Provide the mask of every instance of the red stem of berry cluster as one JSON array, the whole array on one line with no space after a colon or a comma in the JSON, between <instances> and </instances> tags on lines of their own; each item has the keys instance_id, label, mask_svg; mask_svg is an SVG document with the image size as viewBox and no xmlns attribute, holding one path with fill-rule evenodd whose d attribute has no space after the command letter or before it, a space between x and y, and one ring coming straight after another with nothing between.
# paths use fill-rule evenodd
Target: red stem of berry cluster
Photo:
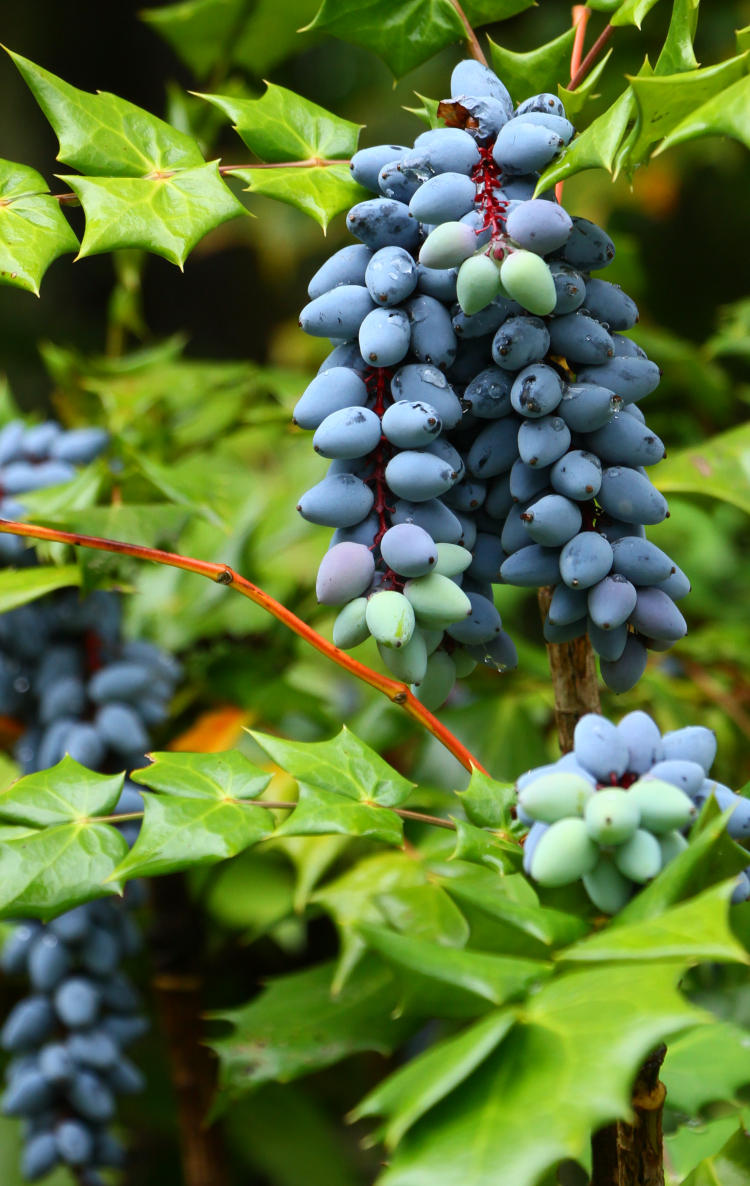
<instances>
[{"instance_id":1,"label":"red stem of berry cluster","mask_svg":"<svg viewBox=\"0 0 750 1186\"><path fill-rule=\"evenodd\" d=\"M477 188L476 206L483 217L483 230L490 229L492 236L492 251L496 259L501 259L504 254L504 248L501 244L505 236L505 217L508 203L497 199L496 190L502 182L500 170L493 157L493 149L491 145L478 146L480 160L472 174L472 178Z\"/></svg>"},{"instance_id":2,"label":"red stem of berry cluster","mask_svg":"<svg viewBox=\"0 0 750 1186\"><path fill-rule=\"evenodd\" d=\"M388 489L385 478L385 469L390 457L391 449L385 437L381 435L380 440L372 455L373 473L366 479L366 483L373 486L375 499L373 508L378 518L378 529L373 542L373 547L377 548L389 526L387 515L393 509L387 505ZM373 411L381 419L388 404L392 402L390 385L391 373L388 369L378 367L369 369L365 379L366 385L373 400Z\"/></svg>"},{"instance_id":3,"label":"red stem of berry cluster","mask_svg":"<svg viewBox=\"0 0 750 1186\"><path fill-rule=\"evenodd\" d=\"M329 642L283 605L257 586L224 564L210 562L162 550L105 538L63 531L43 526L0 519L0 533L10 534L68 544L132 557L195 573L234 589L270 614L314 648L348 672L385 695L428 731L470 772L476 769L483 773L488 773L478 760L410 691L407 685L372 670Z\"/></svg>"}]
</instances>

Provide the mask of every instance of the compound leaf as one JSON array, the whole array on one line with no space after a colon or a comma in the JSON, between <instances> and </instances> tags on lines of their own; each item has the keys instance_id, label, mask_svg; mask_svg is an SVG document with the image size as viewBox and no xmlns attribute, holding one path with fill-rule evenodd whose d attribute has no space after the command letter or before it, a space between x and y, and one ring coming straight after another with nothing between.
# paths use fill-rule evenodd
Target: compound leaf
<instances>
[{"instance_id":1,"label":"compound leaf","mask_svg":"<svg viewBox=\"0 0 750 1186\"><path fill-rule=\"evenodd\" d=\"M335 793L301 784L299 802L290 816L277 830L276 837L324 835L334 834L358 837L365 837L398 846L403 842L403 828L401 818L388 809L353 801Z\"/></svg>"},{"instance_id":2,"label":"compound leaf","mask_svg":"<svg viewBox=\"0 0 750 1186\"><path fill-rule=\"evenodd\" d=\"M124 774L104 775L88 769L66 755L57 765L22 777L0 795L0 819L9 822L27 824L35 828L42 828L70 822L85 823L90 817L109 814L114 808L122 789Z\"/></svg>"},{"instance_id":3,"label":"compound leaf","mask_svg":"<svg viewBox=\"0 0 750 1186\"><path fill-rule=\"evenodd\" d=\"M372 196L369 192L353 180L348 166L345 162L339 165L297 167L241 168L231 170L231 175L247 182L247 192L263 195L293 206L311 217L325 230L333 216Z\"/></svg>"},{"instance_id":4,"label":"compound leaf","mask_svg":"<svg viewBox=\"0 0 750 1186\"><path fill-rule=\"evenodd\" d=\"M204 93L200 96L224 112L233 122L234 127L244 142L262 161L271 162L348 158L356 151L361 125L346 120L286 88L269 83L263 96L256 100Z\"/></svg>"},{"instance_id":5,"label":"compound leaf","mask_svg":"<svg viewBox=\"0 0 750 1186\"><path fill-rule=\"evenodd\" d=\"M272 776L261 770L236 749L222 752L196 753L166 751L152 754L150 766L133 772L130 778L152 790L190 799L206 799L218 801L256 799L267 786Z\"/></svg>"}]
</instances>

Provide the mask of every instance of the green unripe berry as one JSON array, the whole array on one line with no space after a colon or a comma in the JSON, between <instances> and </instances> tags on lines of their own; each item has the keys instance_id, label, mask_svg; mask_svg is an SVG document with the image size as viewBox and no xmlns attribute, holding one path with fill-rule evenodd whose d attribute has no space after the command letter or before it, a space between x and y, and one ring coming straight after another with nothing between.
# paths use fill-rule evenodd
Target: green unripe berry
<instances>
[{"instance_id":1,"label":"green unripe berry","mask_svg":"<svg viewBox=\"0 0 750 1186\"><path fill-rule=\"evenodd\" d=\"M451 655L456 671L456 678L460 679L468 677L477 667L477 661L465 650L461 648L456 648Z\"/></svg>"},{"instance_id":2,"label":"green unripe berry","mask_svg":"<svg viewBox=\"0 0 750 1186\"><path fill-rule=\"evenodd\" d=\"M526 785L519 793L519 802L524 811L535 820L550 823L572 816L582 816L587 802L594 794L594 788L589 781L576 774L562 771L543 775Z\"/></svg>"},{"instance_id":3,"label":"green unripe berry","mask_svg":"<svg viewBox=\"0 0 750 1186\"><path fill-rule=\"evenodd\" d=\"M410 684L419 685L422 681L426 671L428 659L424 636L419 629L415 629L409 641L401 647L396 649L378 642L378 648L382 660L396 678Z\"/></svg>"},{"instance_id":4,"label":"green unripe berry","mask_svg":"<svg viewBox=\"0 0 750 1186\"><path fill-rule=\"evenodd\" d=\"M670 831L658 837L662 855L662 869L683 852L688 846L688 842L684 836L678 831Z\"/></svg>"},{"instance_id":5,"label":"green unripe berry","mask_svg":"<svg viewBox=\"0 0 750 1186\"><path fill-rule=\"evenodd\" d=\"M428 658L426 673L420 686L412 686L412 691L415 695L428 709L433 710L438 708L443 704L453 687L456 677L456 667L451 657L445 650L437 650Z\"/></svg>"},{"instance_id":6,"label":"green unripe berry","mask_svg":"<svg viewBox=\"0 0 750 1186\"><path fill-rule=\"evenodd\" d=\"M458 302L466 315L472 315L484 309L500 292L500 277L498 267L489 256L482 254L473 256L463 262L458 272L456 289Z\"/></svg>"},{"instance_id":7,"label":"green unripe berry","mask_svg":"<svg viewBox=\"0 0 750 1186\"><path fill-rule=\"evenodd\" d=\"M609 857L603 855L591 873L584 875L583 884L590 899L595 906L604 913L613 915L623 908L631 896L633 887L632 882L623 875Z\"/></svg>"},{"instance_id":8,"label":"green unripe berry","mask_svg":"<svg viewBox=\"0 0 750 1186\"><path fill-rule=\"evenodd\" d=\"M381 590L371 596L367 602L366 621L370 632L379 644L393 648L400 648L410 641L415 628L415 617L411 602L402 594L393 590Z\"/></svg>"},{"instance_id":9,"label":"green unripe berry","mask_svg":"<svg viewBox=\"0 0 750 1186\"><path fill-rule=\"evenodd\" d=\"M614 850L613 858L616 866L623 875L640 884L650 881L658 874L662 866L662 855L658 839L650 832L639 828L629 840Z\"/></svg>"},{"instance_id":10,"label":"green unripe berry","mask_svg":"<svg viewBox=\"0 0 750 1186\"><path fill-rule=\"evenodd\" d=\"M585 807L584 816L589 833L600 845L618 845L628 840L638 828L640 821L640 811L638 805L627 792L619 788L600 790L590 798Z\"/></svg>"},{"instance_id":11,"label":"green unripe berry","mask_svg":"<svg viewBox=\"0 0 750 1186\"><path fill-rule=\"evenodd\" d=\"M691 799L679 788L670 783L657 779L640 779L630 787L628 794L640 809L642 826L653 833L660 834L684 828L696 814L696 808Z\"/></svg>"},{"instance_id":12,"label":"green unripe berry","mask_svg":"<svg viewBox=\"0 0 750 1186\"><path fill-rule=\"evenodd\" d=\"M468 597L451 579L441 574L433 572L423 577L407 581L404 588L404 594L410 603L420 623L430 627L444 627L462 619L471 613L471 603Z\"/></svg>"},{"instance_id":13,"label":"green unripe berry","mask_svg":"<svg viewBox=\"0 0 750 1186\"><path fill-rule=\"evenodd\" d=\"M442 542L437 545L437 559L432 571L450 578L464 572L472 562L472 553L460 545Z\"/></svg>"},{"instance_id":14,"label":"green unripe berry","mask_svg":"<svg viewBox=\"0 0 750 1186\"><path fill-rule=\"evenodd\" d=\"M359 597L348 603L338 614L333 625L333 641L335 646L345 650L351 649L361 644L369 637L370 633L366 620L367 598Z\"/></svg>"},{"instance_id":15,"label":"green unripe berry","mask_svg":"<svg viewBox=\"0 0 750 1186\"><path fill-rule=\"evenodd\" d=\"M477 242L475 231L469 225L456 221L450 221L437 226L428 236L420 249L419 262L426 267L440 269L451 268L460 265L476 252Z\"/></svg>"},{"instance_id":16,"label":"green unripe berry","mask_svg":"<svg viewBox=\"0 0 750 1186\"><path fill-rule=\"evenodd\" d=\"M531 877L542 885L548 887L559 887L573 883L593 870L599 858L599 850L588 834L584 821L579 818L566 818L553 823L538 842L531 863Z\"/></svg>"},{"instance_id":17,"label":"green unripe berry","mask_svg":"<svg viewBox=\"0 0 750 1186\"><path fill-rule=\"evenodd\" d=\"M553 277L547 265L540 255L524 250L518 250L507 256L503 262L500 271L500 279L509 296L530 312L539 316L550 314L554 309L557 299Z\"/></svg>"}]
</instances>

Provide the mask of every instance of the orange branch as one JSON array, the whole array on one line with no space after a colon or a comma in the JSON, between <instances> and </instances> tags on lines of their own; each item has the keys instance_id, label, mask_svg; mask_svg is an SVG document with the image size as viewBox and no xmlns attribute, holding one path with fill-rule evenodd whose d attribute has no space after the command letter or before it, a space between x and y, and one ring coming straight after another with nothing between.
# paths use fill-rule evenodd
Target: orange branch
<instances>
[{"instance_id":1,"label":"orange branch","mask_svg":"<svg viewBox=\"0 0 750 1186\"><path fill-rule=\"evenodd\" d=\"M587 5L574 5L572 9L572 19L575 35L571 56L570 71L571 80L575 80L580 70L587 27L592 12ZM558 202L562 203L564 184L561 180L555 187L555 195ZM576 89L570 82L568 89ZM577 80L575 86L580 85Z\"/></svg>"},{"instance_id":2,"label":"orange branch","mask_svg":"<svg viewBox=\"0 0 750 1186\"><path fill-rule=\"evenodd\" d=\"M395 704L402 706L409 716L420 724L451 752L468 771L475 769L488 773L478 760L410 691L407 685L379 674L330 643L284 606L261 589L226 565L206 561L140 545L0 519L0 532L80 546L132 557L192 572L233 588L280 621L314 648L348 672L385 695Z\"/></svg>"}]
</instances>

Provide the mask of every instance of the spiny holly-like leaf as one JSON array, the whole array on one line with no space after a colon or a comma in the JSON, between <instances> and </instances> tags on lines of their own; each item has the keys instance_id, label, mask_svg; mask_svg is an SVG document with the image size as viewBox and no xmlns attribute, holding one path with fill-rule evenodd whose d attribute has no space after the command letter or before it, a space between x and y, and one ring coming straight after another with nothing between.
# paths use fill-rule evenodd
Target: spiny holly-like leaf
<instances>
[{"instance_id":1,"label":"spiny holly-like leaf","mask_svg":"<svg viewBox=\"0 0 750 1186\"><path fill-rule=\"evenodd\" d=\"M347 159L356 151L361 125L341 118L290 90L268 83L267 90L259 100L252 100L213 94L204 94L200 96L220 109L231 119L236 130L246 145L264 162Z\"/></svg>"},{"instance_id":2,"label":"spiny holly-like leaf","mask_svg":"<svg viewBox=\"0 0 750 1186\"><path fill-rule=\"evenodd\" d=\"M308 29L326 32L346 41L365 46L383 58L394 74L399 77L423 62L446 46L462 40L464 36L463 26L450 0L390 0L386 6L379 0L324 0Z\"/></svg>"},{"instance_id":3,"label":"spiny holly-like leaf","mask_svg":"<svg viewBox=\"0 0 750 1186\"><path fill-rule=\"evenodd\" d=\"M745 76L701 106L674 128L657 149L655 155L677 144L710 135L729 135L750 148L750 76Z\"/></svg>"},{"instance_id":4,"label":"spiny holly-like leaf","mask_svg":"<svg viewBox=\"0 0 750 1186\"><path fill-rule=\"evenodd\" d=\"M152 760L149 766L134 772L131 776L133 780L153 790L185 798L220 801L256 799L270 782L271 775L261 770L236 749L221 752L197 753L164 751L150 755Z\"/></svg>"},{"instance_id":5,"label":"spiny holly-like leaf","mask_svg":"<svg viewBox=\"0 0 750 1186\"><path fill-rule=\"evenodd\" d=\"M460 948L465 946L469 939L470 933L466 919L450 896L439 886L431 882L423 885L391 889L376 896L375 901L387 923L396 930L413 937L429 940L442 946Z\"/></svg>"},{"instance_id":6,"label":"spiny holly-like leaf","mask_svg":"<svg viewBox=\"0 0 750 1186\"><path fill-rule=\"evenodd\" d=\"M716 65L673 75L634 78L630 80L637 106L637 124L635 136L622 163L630 168L647 158L650 147L665 137L680 124L683 119L713 96L723 92L743 75L746 63L746 55L741 55Z\"/></svg>"},{"instance_id":7,"label":"spiny holly-like leaf","mask_svg":"<svg viewBox=\"0 0 750 1186\"><path fill-rule=\"evenodd\" d=\"M572 943L587 933L587 924L576 916L540 906L536 895L526 879L517 874L498 878L487 870L465 865L460 862L447 862L433 868L447 892L463 906L470 905L509 928L517 931L548 947L561 947Z\"/></svg>"},{"instance_id":8,"label":"spiny holly-like leaf","mask_svg":"<svg viewBox=\"0 0 750 1186\"><path fill-rule=\"evenodd\" d=\"M584 132L575 138L561 156L547 168L538 181L536 189L537 194L578 173L591 168L603 168L611 173L617 152L635 108L635 101L632 91L629 86L610 107L587 127Z\"/></svg>"},{"instance_id":9,"label":"spiny holly-like leaf","mask_svg":"<svg viewBox=\"0 0 750 1186\"><path fill-rule=\"evenodd\" d=\"M404 109L410 113L415 115L431 129L442 127L443 125L438 115L438 108L440 100L427 97L415 91L414 93L421 105L418 107L405 107Z\"/></svg>"},{"instance_id":10,"label":"spiny holly-like leaf","mask_svg":"<svg viewBox=\"0 0 750 1186\"><path fill-rule=\"evenodd\" d=\"M217 61L225 61L248 68L260 76L286 56L294 46L300 25L310 20L317 5L314 0L285 0L282 6L275 0L259 0L252 6L245 0L184 0L184 2L147 10L140 14L169 44L198 77L208 76Z\"/></svg>"},{"instance_id":11,"label":"spiny holly-like leaf","mask_svg":"<svg viewBox=\"0 0 750 1186\"><path fill-rule=\"evenodd\" d=\"M614 27L629 25L633 25L640 28L643 20L659 0L625 0L610 18L610 22Z\"/></svg>"},{"instance_id":12,"label":"spiny holly-like leaf","mask_svg":"<svg viewBox=\"0 0 750 1186\"><path fill-rule=\"evenodd\" d=\"M211 229L247 211L231 193L219 175L217 162L209 162L153 178L96 177L60 176L80 198L86 217L85 231L80 250L81 257L128 247L142 248L159 255L181 268L191 250Z\"/></svg>"},{"instance_id":13,"label":"spiny holly-like leaf","mask_svg":"<svg viewBox=\"0 0 750 1186\"><path fill-rule=\"evenodd\" d=\"M728 917L729 903L735 884L733 879L722 883L656 916L615 927L608 927L559 953L558 958L565 962L657 961L679 960L684 964L711 960L750 963L750 957L730 931Z\"/></svg>"},{"instance_id":14,"label":"spiny holly-like leaf","mask_svg":"<svg viewBox=\"0 0 750 1186\"><path fill-rule=\"evenodd\" d=\"M333 962L273 979L258 998L242 1008L212 1016L232 1026L233 1034L210 1043L220 1058L220 1081L223 1097L234 1098L267 1081L288 1082L361 1051L374 1051L386 1055L398 1046L415 1023L392 1016L398 1000L395 976L385 965L371 958L359 965L339 994L332 995Z\"/></svg>"},{"instance_id":15,"label":"spiny holly-like leaf","mask_svg":"<svg viewBox=\"0 0 750 1186\"><path fill-rule=\"evenodd\" d=\"M544 962L495 955L482 952L440 946L433 942L394 932L385 928L364 924L358 928L368 945L389 962L410 974L463 990L495 1005L499 1005L528 989L531 984L548 976L551 972L551 965Z\"/></svg>"},{"instance_id":16,"label":"spiny holly-like leaf","mask_svg":"<svg viewBox=\"0 0 750 1186\"><path fill-rule=\"evenodd\" d=\"M386 1122L376 1134L392 1150L404 1135L422 1116L459 1086L497 1047L514 1023L515 1017L511 1010L492 1012L455 1036L436 1043L425 1053L413 1059L370 1092L349 1116L354 1122L370 1116L386 1116Z\"/></svg>"},{"instance_id":17,"label":"spiny holly-like leaf","mask_svg":"<svg viewBox=\"0 0 750 1186\"><path fill-rule=\"evenodd\" d=\"M0 817L5 821L28 824L34 827L47 827L72 821L83 821L92 816L107 815L113 810L122 789L124 774L104 775L95 772L66 756L56 766L24 776L0 795Z\"/></svg>"},{"instance_id":18,"label":"spiny holly-like leaf","mask_svg":"<svg viewBox=\"0 0 750 1186\"><path fill-rule=\"evenodd\" d=\"M701 1027L678 1037L670 1044L662 1075L667 1088L671 1107L692 1116L698 1115L707 1105L720 1101L737 1102L738 1092L750 1082L750 1032L728 1022L722 1022L710 1027Z\"/></svg>"},{"instance_id":19,"label":"spiny holly-like leaf","mask_svg":"<svg viewBox=\"0 0 750 1186\"><path fill-rule=\"evenodd\" d=\"M744 1129L740 1128L718 1152L701 1162L685 1180L682 1186L743 1186L750 1178L750 1137Z\"/></svg>"},{"instance_id":20,"label":"spiny holly-like leaf","mask_svg":"<svg viewBox=\"0 0 750 1186\"><path fill-rule=\"evenodd\" d=\"M512 821L511 810L515 803L516 796L513 783L500 782L474 768L469 784L458 796L470 822L480 828L489 828L504 829L509 827Z\"/></svg>"},{"instance_id":21,"label":"spiny holly-like leaf","mask_svg":"<svg viewBox=\"0 0 750 1186\"><path fill-rule=\"evenodd\" d=\"M5 613L60 588L81 585L81 569L76 565L54 566L45 565L21 570L3 569L0 573L0 613Z\"/></svg>"},{"instance_id":22,"label":"spiny holly-like leaf","mask_svg":"<svg viewBox=\"0 0 750 1186\"><path fill-rule=\"evenodd\" d=\"M268 837L274 830L274 821L269 812L253 805L210 797L201 798L159 793L144 795L144 819L136 842L112 877L157 875L214 863L231 857Z\"/></svg>"},{"instance_id":23,"label":"spiny holly-like leaf","mask_svg":"<svg viewBox=\"0 0 750 1186\"><path fill-rule=\"evenodd\" d=\"M44 178L31 167L5 160L0 160L0 283L21 288L38 295L42 277L52 262L64 253L77 251L78 241L61 211L59 202L50 193Z\"/></svg>"},{"instance_id":24,"label":"spiny holly-like leaf","mask_svg":"<svg viewBox=\"0 0 750 1186\"><path fill-rule=\"evenodd\" d=\"M386 806L398 806L409 796L414 785L397 772L374 751L344 726L340 733L330 740L319 742L298 742L250 731L253 738L281 768L304 785L363 802L371 802Z\"/></svg>"},{"instance_id":25,"label":"spiny holly-like leaf","mask_svg":"<svg viewBox=\"0 0 750 1186\"><path fill-rule=\"evenodd\" d=\"M665 1163L669 1168L669 1186L684 1182L685 1177L706 1159L714 1157L738 1130L738 1123L747 1130L748 1124L748 1115L743 1116L734 1111L700 1123L692 1119L664 1136ZM715 1177L711 1182L711 1186L717 1186Z\"/></svg>"},{"instance_id":26,"label":"spiny holly-like leaf","mask_svg":"<svg viewBox=\"0 0 750 1186\"><path fill-rule=\"evenodd\" d=\"M355 182L346 163L335 165L298 167L240 168L231 170L231 174L247 183L247 192L263 195L281 201L298 209L311 217L325 230L333 216L372 196L369 192Z\"/></svg>"},{"instance_id":27,"label":"spiny holly-like leaf","mask_svg":"<svg viewBox=\"0 0 750 1186\"><path fill-rule=\"evenodd\" d=\"M519 102L533 92L555 92L558 84L567 82L570 76L570 57L576 29L570 28L553 40L526 53L518 53L508 50L489 39L490 61L493 69L507 87L515 101Z\"/></svg>"},{"instance_id":28,"label":"spiny holly-like leaf","mask_svg":"<svg viewBox=\"0 0 750 1186\"><path fill-rule=\"evenodd\" d=\"M499 873L512 872L520 867L522 859L522 850L518 844L508 842L490 832L484 830L462 820L456 820L457 839L453 855L454 859L473 862L489 867Z\"/></svg>"},{"instance_id":29,"label":"spiny holly-like leaf","mask_svg":"<svg viewBox=\"0 0 750 1186\"><path fill-rule=\"evenodd\" d=\"M672 452L655 473L655 483L664 493L685 493L712 498L731 503L750 514L750 424L744 424L708 439L699 445Z\"/></svg>"},{"instance_id":30,"label":"spiny holly-like leaf","mask_svg":"<svg viewBox=\"0 0 750 1186\"><path fill-rule=\"evenodd\" d=\"M37 917L45 920L72 906L110 892L120 891L121 883L113 880L108 887L106 882L127 850L127 843L117 829L110 826L81 820L50 827L12 839L7 839L0 847L0 917Z\"/></svg>"},{"instance_id":31,"label":"spiny holly-like leaf","mask_svg":"<svg viewBox=\"0 0 750 1186\"><path fill-rule=\"evenodd\" d=\"M641 889L613 919L609 928L618 928L640 920L659 916L676 903L691 898L700 891L736 875L747 866L747 852L730 838L726 832L726 826L731 810L721 813L713 797L704 806L687 849L681 853L648 885Z\"/></svg>"},{"instance_id":32,"label":"spiny holly-like leaf","mask_svg":"<svg viewBox=\"0 0 750 1186\"><path fill-rule=\"evenodd\" d=\"M126 100L106 92L93 94L80 90L18 54L8 51L58 137L60 148L58 159L87 175L107 177L143 177L150 173L197 167L204 163L198 144L194 139Z\"/></svg>"},{"instance_id":33,"label":"spiny holly-like leaf","mask_svg":"<svg viewBox=\"0 0 750 1186\"><path fill-rule=\"evenodd\" d=\"M277 837L325 835L335 834L356 837L366 837L399 847L403 841L403 828L401 818L389 809L354 801L339 794L301 784L299 802L290 816L277 830Z\"/></svg>"},{"instance_id":34,"label":"spiny holly-like leaf","mask_svg":"<svg viewBox=\"0 0 750 1186\"><path fill-rule=\"evenodd\" d=\"M594 92L611 56L613 51L609 50L591 71L582 83L572 91L558 84L557 89L557 94L564 104L568 117L572 117L584 108L590 98L599 97Z\"/></svg>"},{"instance_id":35,"label":"spiny holly-like leaf","mask_svg":"<svg viewBox=\"0 0 750 1186\"><path fill-rule=\"evenodd\" d=\"M674 0L668 33L656 63L655 75L667 75L697 68L699 64L695 56L693 45L697 25L700 0Z\"/></svg>"},{"instance_id":36,"label":"spiny holly-like leaf","mask_svg":"<svg viewBox=\"0 0 750 1186\"><path fill-rule=\"evenodd\" d=\"M405 1138L379 1181L379 1186L484 1186L494 1183L534 1186L547 1168L565 1158L587 1161L591 1131L615 1118L629 1115L632 1078L643 1059L660 1041L708 1018L685 1001L675 989L679 968L660 964L587 969L558 977L527 998L523 1008L523 1021L517 1022L498 1047L457 1090L424 1116Z\"/></svg>"}]
</instances>

